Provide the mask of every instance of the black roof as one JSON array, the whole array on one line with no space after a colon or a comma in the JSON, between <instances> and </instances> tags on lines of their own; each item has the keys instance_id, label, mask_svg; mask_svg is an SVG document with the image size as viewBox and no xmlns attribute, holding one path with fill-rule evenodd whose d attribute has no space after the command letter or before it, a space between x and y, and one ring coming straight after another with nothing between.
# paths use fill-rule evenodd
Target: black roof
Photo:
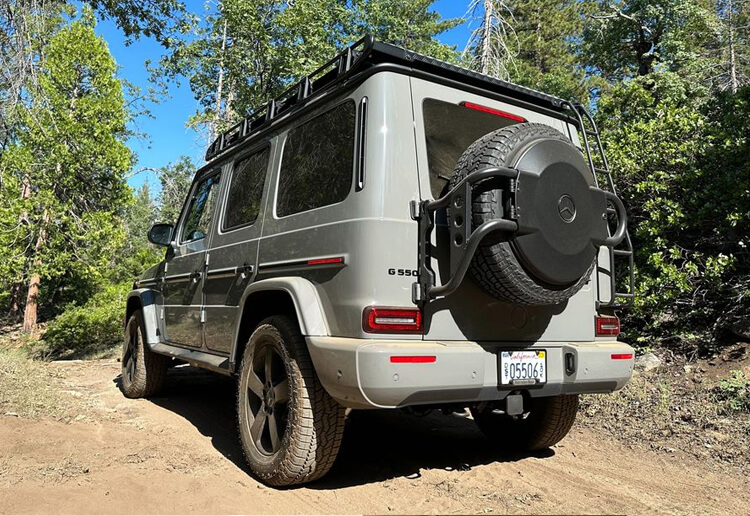
<instances>
[{"instance_id":1,"label":"black roof","mask_svg":"<svg viewBox=\"0 0 750 516\"><path fill-rule=\"evenodd\" d=\"M346 49L312 73L293 85L283 93L218 136L208 149L205 158L209 161L226 150L265 130L277 119L284 115L300 109L314 98L356 78L364 78L377 71L388 68L412 74L424 74L436 79L497 94L509 100L550 111L566 118L572 107L570 103L559 98L485 75L399 47L374 40L373 36L367 35Z\"/></svg>"}]
</instances>

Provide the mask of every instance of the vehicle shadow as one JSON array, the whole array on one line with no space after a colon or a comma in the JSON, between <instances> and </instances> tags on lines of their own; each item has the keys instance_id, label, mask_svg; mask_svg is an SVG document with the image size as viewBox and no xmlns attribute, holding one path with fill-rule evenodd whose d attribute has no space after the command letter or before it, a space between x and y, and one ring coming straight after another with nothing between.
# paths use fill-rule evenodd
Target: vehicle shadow
<instances>
[{"instance_id":1,"label":"vehicle shadow","mask_svg":"<svg viewBox=\"0 0 750 516\"><path fill-rule=\"evenodd\" d=\"M305 486L314 489L333 489L377 482L400 477L417 478L424 469L440 469L450 471L466 471L476 466L499 462L511 462L531 457L543 458L554 456L553 450L533 453L514 453L501 448L499 443L484 436L470 419L433 411L421 417L398 410L364 410L351 412L348 416L341 451L330 473L321 480ZM186 366L170 369L165 389L159 396L151 398L151 402L185 418L203 434L211 439L213 446L242 470L250 473L243 456L236 429L235 410L236 383L233 379Z\"/></svg>"}]
</instances>

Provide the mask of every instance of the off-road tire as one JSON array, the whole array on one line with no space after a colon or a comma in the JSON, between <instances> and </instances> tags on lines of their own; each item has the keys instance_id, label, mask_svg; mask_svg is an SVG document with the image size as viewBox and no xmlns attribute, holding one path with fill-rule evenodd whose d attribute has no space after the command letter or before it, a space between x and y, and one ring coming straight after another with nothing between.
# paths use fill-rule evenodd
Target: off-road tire
<instances>
[{"instance_id":1,"label":"off-road tire","mask_svg":"<svg viewBox=\"0 0 750 516\"><path fill-rule=\"evenodd\" d=\"M153 353L148 346L144 339L145 331L143 316L141 310L137 310L131 316L126 324L122 360L122 375L120 387L124 395L129 398L144 398L154 395L163 387L170 363L169 357Z\"/></svg>"},{"instance_id":2,"label":"off-road tire","mask_svg":"<svg viewBox=\"0 0 750 516\"><path fill-rule=\"evenodd\" d=\"M345 419L345 408L337 403L324 389L316 375L304 340L295 321L286 316L273 316L262 321L252 334L243 353L238 382L237 407L239 435L245 457L254 475L266 484L274 486L286 486L310 482L322 477L330 470L338 454L342 439ZM248 398L253 395L248 390L249 375L253 373L254 354L270 344L282 359L288 384L288 404L286 410L285 428L279 449L270 455L255 443L251 434L252 414Z\"/></svg>"},{"instance_id":3,"label":"off-road tire","mask_svg":"<svg viewBox=\"0 0 750 516\"><path fill-rule=\"evenodd\" d=\"M484 291L497 298L521 305L552 305L562 303L578 292L589 279L595 264L593 260L587 272L574 284L563 286L549 285L538 279L524 269L514 253L510 241L499 241L495 238L486 238L475 254L469 269L471 275ZM488 134L474 142L462 155L456 165L449 188L453 187L471 172L491 166L505 166L513 168L519 152L535 139L557 139L570 143L568 139L554 128L539 123L523 123L510 126ZM500 209L497 189L484 189L480 187L474 190L475 194L472 200L472 224L475 229L485 222L502 217ZM449 222L452 217L448 209Z\"/></svg>"},{"instance_id":4,"label":"off-road tire","mask_svg":"<svg viewBox=\"0 0 750 516\"><path fill-rule=\"evenodd\" d=\"M483 411L472 409L473 418L480 429L484 434L496 441L526 451L542 450L555 445L567 435L574 424L579 402L578 395L563 395L551 397L533 398L528 399L529 407L529 414L524 418L519 417L516 421L510 416L492 413L490 409Z\"/></svg>"}]
</instances>

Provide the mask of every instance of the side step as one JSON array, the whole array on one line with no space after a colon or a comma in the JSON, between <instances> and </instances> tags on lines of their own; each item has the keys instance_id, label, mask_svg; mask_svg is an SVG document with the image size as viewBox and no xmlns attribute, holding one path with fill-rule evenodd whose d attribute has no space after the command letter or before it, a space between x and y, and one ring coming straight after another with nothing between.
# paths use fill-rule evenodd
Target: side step
<instances>
[{"instance_id":1,"label":"side step","mask_svg":"<svg viewBox=\"0 0 750 516\"><path fill-rule=\"evenodd\" d=\"M159 354L173 357L185 361L194 366L206 369L227 375L231 375L230 365L228 357L211 354L196 350L179 347L163 343L149 344L151 351Z\"/></svg>"}]
</instances>

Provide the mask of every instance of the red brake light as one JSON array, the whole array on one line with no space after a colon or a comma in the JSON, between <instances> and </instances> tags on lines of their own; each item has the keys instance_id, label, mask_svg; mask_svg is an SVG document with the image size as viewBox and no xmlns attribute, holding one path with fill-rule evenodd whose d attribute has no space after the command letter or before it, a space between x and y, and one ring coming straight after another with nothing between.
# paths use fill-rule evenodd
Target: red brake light
<instances>
[{"instance_id":1,"label":"red brake light","mask_svg":"<svg viewBox=\"0 0 750 516\"><path fill-rule=\"evenodd\" d=\"M307 263L308 266L318 265L331 264L343 264L345 258L341 257L333 257L335 258L314 259L308 260Z\"/></svg>"},{"instance_id":2,"label":"red brake light","mask_svg":"<svg viewBox=\"0 0 750 516\"><path fill-rule=\"evenodd\" d=\"M611 357L612 360L630 360L634 357L632 353L624 353L622 354L612 354Z\"/></svg>"},{"instance_id":3,"label":"red brake light","mask_svg":"<svg viewBox=\"0 0 750 516\"><path fill-rule=\"evenodd\" d=\"M377 307L366 307L363 313L363 328L366 333L419 333L423 332L422 312L418 309L385 308Z\"/></svg>"},{"instance_id":4,"label":"red brake light","mask_svg":"<svg viewBox=\"0 0 750 516\"><path fill-rule=\"evenodd\" d=\"M616 336L621 333L620 322L617 317L607 316L598 316L595 318L596 330L596 336Z\"/></svg>"},{"instance_id":5,"label":"red brake light","mask_svg":"<svg viewBox=\"0 0 750 516\"><path fill-rule=\"evenodd\" d=\"M414 356L390 356L390 363L436 363L436 355L430 355L428 356L424 355L418 355Z\"/></svg>"},{"instance_id":6,"label":"red brake light","mask_svg":"<svg viewBox=\"0 0 750 516\"><path fill-rule=\"evenodd\" d=\"M467 108L491 114L499 116L518 122L526 122L527 120L523 117L509 113L499 110L476 104L468 102L461 102L460 105Z\"/></svg>"}]
</instances>

